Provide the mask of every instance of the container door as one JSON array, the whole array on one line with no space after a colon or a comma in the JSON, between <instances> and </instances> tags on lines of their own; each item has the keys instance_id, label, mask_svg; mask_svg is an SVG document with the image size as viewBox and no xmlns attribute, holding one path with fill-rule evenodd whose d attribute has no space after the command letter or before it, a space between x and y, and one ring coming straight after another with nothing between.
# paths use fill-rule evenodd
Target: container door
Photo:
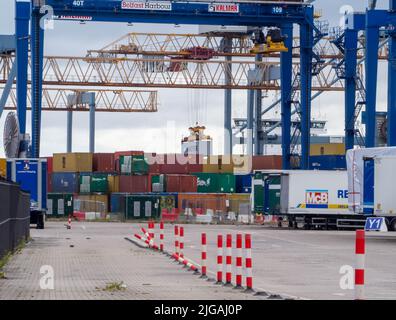
<instances>
[{"instance_id":1,"label":"container door","mask_svg":"<svg viewBox=\"0 0 396 320\"><path fill-rule=\"evenodd\" d=\"M53 199L47 199L47 213L48 215L52 215L54 214L53 211Z\"/></svg>"},{"instance_id":2,"label":"container door","mask_svg":"<svg viewBox=\"0 0 396 320\"><path fill-rule=\"evenodd\" d=\"M150 201L145 201L145 217L151 217L152 215L152 202Z\"/></svg>"},{"instance_id":3,"label":"container door","mask_svg":"<svg viewBox=\"0 0 396 320\"><path fill-rule=\"evenodd\" d=\"M364 179L363 192L363 213L366 214L373 214L374 210L374 159L364 159L364 168L363 175Z\"/></svg>"},{"instance_id":4,"label":"container door","mask_svg":"<svg viewBox=\"0 0 396 320\"><path fill-rule=\"evenodd\" d=\"M253 178L253 194L254 212L260 214L264 213L264 185L263 176L260 172L260 174L257 173Z\"/></svg>"},{"instance_id":5,"label":"container door","mask_svg":"<svg viewBox=\"0 0 396 320\"><path fill-rule=\"evenodd\" d=\"M140 201L134 201L133 204L133 217L136 218L140 218L141 214L140 209L141 211L141 208Z\"/></svg>"},{"instance_id":6,"label":"container door","mask_svg":"<svg viewBox=\"0 0 396 320\"><path fill-rule=\"evenodd\" d=\"M264 212L265 214L269 214L270 208L270 177L266 177L264 181L264 188L263 193L264 193L263 197L264 207Z\"/></svg>"},{"instance_id":7,"label":"container door","mask_svg":"<svg viewBox=\"0 0 396 320\"><path fill-rule=\"evenodd\" d=\"M58 199L58 207L57 214L63 216L65 213L65 209L64 211L65 206L64 199L62 198L60 199Z\"/></svg>"}]
</instances>

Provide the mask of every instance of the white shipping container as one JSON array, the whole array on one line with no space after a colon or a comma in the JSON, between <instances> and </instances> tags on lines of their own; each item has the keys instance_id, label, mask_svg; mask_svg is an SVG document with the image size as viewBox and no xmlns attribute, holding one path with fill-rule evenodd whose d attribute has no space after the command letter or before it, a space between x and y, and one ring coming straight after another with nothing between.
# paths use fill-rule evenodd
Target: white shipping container
<instances>
[{"instance_id":1,"label":"white shipping container","mask_svg":"<svg viewBox=\"0 0 396 320\"><path fill-rule=\"evenodd\" d=\"M374 159L374 211L376 215L386 216L387 215L396 216L396 199L394 189L394 184L396 180L396 156L388 156L386 157L379 157Z\"/></svg>"},{"instance_id":2,"label":"white shipping container","mask_svg":"<svg viewBox=\"0 0 396 320\"><path fill-rule=\"evenodd\" d=\"M286 214L348 214L348 177L346 171L297 170L285 172L281 177L281 213Z\"/></svg>"}]
</instances>

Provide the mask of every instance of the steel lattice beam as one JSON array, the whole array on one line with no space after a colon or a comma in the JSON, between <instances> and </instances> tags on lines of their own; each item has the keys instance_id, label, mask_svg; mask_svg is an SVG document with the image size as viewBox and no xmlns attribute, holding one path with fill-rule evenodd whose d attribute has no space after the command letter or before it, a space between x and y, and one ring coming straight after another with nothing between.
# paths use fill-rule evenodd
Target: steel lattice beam
<instances>
[{"instance_id":1,"label":"steel lattice beam","mask_svg":"<svg viewBox=\"0 0 396 320\"><path fill-rule=\"evenodd\" d=\"M157 112L158 103L157 98L157 92L155 91L118 90L106 90L102 89L92 90L90 88L89 92L94 92L96 97L95 104L95 112ZM71 109L67 107L67 95L73 93L80 92L84 92L87 90L80 90L60 88L43 88L43 104L42 109L46 111L89 111L89 107L86 105L79 105L75 106ZM15 89L11 90L11 91L5 107L6 110L15 110L17 105L16 100ZM31 98L29 93L28 96L28 109L31 109Z\"/></svg>"}]
</instances>

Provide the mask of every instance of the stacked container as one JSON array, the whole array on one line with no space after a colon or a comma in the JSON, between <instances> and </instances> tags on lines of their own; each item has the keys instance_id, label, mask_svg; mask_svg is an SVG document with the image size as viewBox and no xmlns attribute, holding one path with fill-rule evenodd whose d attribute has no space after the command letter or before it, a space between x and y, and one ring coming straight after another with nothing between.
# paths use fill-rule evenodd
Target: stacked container
<instances>
[{"instance_id":1,"label":"stacked container","mask_svg":"<svg viewBox=\"0 0 396 320\"><path fill-rule=\"evenodd\" d=\"M229 174L207 173L196 173L193 175L197 176L197 182L198 186L197 191L200 193L236 193L236 178L234 174Z\"/></svg>"},{"instance_id":2,"label":"stacked container","mask_svg":"<svg viewBox=\"0 0 396 320\"><path fill-rule=\"evenodd\" d=\"M73 194L63 193L49 193L47 196L47 214L52 217L57 217L68 216L73 214Z\"/></svg>"}]
</instances>

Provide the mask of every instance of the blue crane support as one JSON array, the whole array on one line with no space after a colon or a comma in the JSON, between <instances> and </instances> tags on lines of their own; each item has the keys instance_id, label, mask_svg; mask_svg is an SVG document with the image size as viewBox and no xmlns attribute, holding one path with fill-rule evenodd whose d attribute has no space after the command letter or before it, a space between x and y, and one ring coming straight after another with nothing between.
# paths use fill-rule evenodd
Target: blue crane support
<instances>
[{"instance_id":1,"label":"blue crane support","mask_svg":"<svg viewBox=\"0 0 396 320\"><path fill-rule=\"evenodd\" d=\"M310 125L312 49L313 45L313 5L304 3L293 3L255 2L249 3L245 2L228 4L196 1L192 2L166 1L146 1L86 0L82 1L64 0L48 0L44 3L51 8L56 19L73 20L79 20L84 19L92 21L131 23L129 22L184 24L225 25L238 26L273 26L280 27L287 25L300 24L302 43L301 59L302 69L301 77L302 115L304 122L302 135L303 141L303 168L308 168ZM44 33L39 24L40 18L44 16L40 11L39 1L32 1L32 28L31 32L32 54L32 107L33 111L32 124L32 156L39 157L40 145L40 133L42 70ZM27 61L27 47L26 50L20 50L17 56L18 63L22 60ZM291 55L283 55L282 62L289 66L291 65ZM282 121L286 131L290 133L290 121L283 117ZM285 153L283 159L286 167L289 167L289 154ZM27 80L19 76L18 81L26 88ZM285 82L287 87L289 78L281 79L281 83ZM20 11L17 10L17 26L21 23L18 19ZM20 90L19 94L26 97L26 93ZM288 73L284 70L283 74L288 78ZM26 112L26 105L21 107ZM25 1L15 0L25 4ZM289 143L286 137L285 144Z\"/></svg>"},{"instance_id":2,"label":"blue crane support","mask_svg":"<svg viewBox=\"0 0 396 320\"><path fill-rule=\"evenodd\" d=\"M16 58L17 77L16 87L17 97L17 111L21 135L26 133L26 120L27 98L28 67L28 55L29 33L29 25L31 10L30 3L25 0L16 0L15 7L15 25L16 47L16 52L17 60Z\"/></svg>"}]
</instances>

